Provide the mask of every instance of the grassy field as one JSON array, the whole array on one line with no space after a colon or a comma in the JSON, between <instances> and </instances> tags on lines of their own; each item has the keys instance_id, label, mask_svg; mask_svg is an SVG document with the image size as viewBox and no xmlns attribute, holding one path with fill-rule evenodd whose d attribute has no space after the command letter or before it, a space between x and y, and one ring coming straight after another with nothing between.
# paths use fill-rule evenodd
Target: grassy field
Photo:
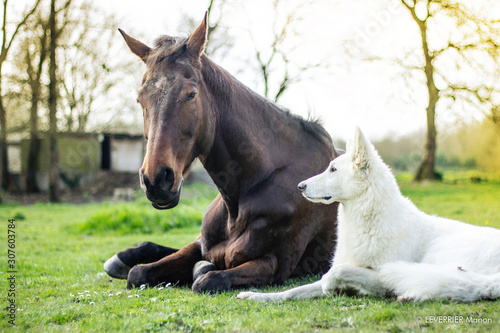
<instances>
[{"instance_id":1,"label":"grassy field","mask_svg":"<svg viewBox=\"0 0 500 333\"><path fill-rule=\"evenodd\" d=\"M192 241L199 232L199 224L205 207L216 194L208 186L196 185L185 189L181 204L172 211L155 211L142 195L132 204L106 202L82 205L62 204L39 204L24 206L9 204L0 206L0 219L2 223L1 297L0 330L18 332L134 332L188 331L299 332L338 330L372 332L431 331L499 332L500 328L500 301L458 304L445 301L401 304L391 299L338 296L313 300L290 301L271 304L264 304L235 300L236 291L217 295L193 294L189 288L169 287L161 289L127 290L124 280L111 279L103 272L102 263L117 251L147 240L179 248ZM400 182L403 193L408 196L423 210L429 213L462 220L474 224L500 228L500 181L477 183L465 181L415 185L401 177ZM7 250L8 219L15 218L15 249L16 253L15 274L15 327L9 324L8 292L11 288ZM278 291L315 280L319 276L313 276L306 279L289 280L285 285L260 289L264 291Z\"/></svg>"}]
</instances>

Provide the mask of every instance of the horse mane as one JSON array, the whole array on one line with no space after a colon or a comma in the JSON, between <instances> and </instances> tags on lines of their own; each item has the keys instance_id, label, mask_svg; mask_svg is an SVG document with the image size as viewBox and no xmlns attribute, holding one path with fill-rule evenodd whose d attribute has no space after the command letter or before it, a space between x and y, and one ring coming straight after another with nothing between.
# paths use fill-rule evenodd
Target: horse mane
<instances>
[{"instance_id":1,"label":"horse mane","mask_svg":"<svg viewBox=\"0 0 500 333\"><path fill-rule=\"evenodd\" d=\"M224 98L229 99L229 93L223 93L235 89L248 94L277 113L287 122L298 124L302 130L310 135L317 140L328 145L333 151L333 144L330 136L323 127L320 120L312 118L305 119L298 115L291 113L289 109L282 107L258 94L246 86L203 54L202 57L202 63L204 79L210 85L217 89L213 89L223 96L217 96L220 98ZM228 99L225 103L229 103Z\"/></svg>"}]
</instances>

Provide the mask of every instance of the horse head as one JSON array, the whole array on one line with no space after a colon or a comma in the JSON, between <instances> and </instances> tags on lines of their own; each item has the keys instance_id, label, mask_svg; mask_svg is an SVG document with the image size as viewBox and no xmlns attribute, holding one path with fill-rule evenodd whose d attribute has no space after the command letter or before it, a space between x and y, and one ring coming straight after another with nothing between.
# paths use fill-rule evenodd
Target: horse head
<instances>
[{"instance_id":1,"label":"horse head","mask_svg":"<svg viewBox=\"0 0 500 333\"><path fill-rule=\"evenodd\" d=\"M147 66L138 95L137 101L142 106L144 121L144 134L147 141L147 149L142 166L139 172L141 186L156 209L167 209L175 207L179 201L182 184L189 171L192 162L198 157L202 158L210 149L213 140L215 121L211 97L206 88L201 71L201 60L207 36L207 15L189 39L164 36L157 40L154 49L120 31L131 51L142 59Z\"/></svg>"}]
</instances>

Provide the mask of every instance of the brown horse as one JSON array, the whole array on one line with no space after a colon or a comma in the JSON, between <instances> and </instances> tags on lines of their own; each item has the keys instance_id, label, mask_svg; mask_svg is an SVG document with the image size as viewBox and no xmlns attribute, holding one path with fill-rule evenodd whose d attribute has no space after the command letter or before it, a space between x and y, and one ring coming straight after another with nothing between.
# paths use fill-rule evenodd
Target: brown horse
<instances>
[{"instance_id":1,"label":"brown horse","mask_svg":"<svg viewBox=\"0 0 500 333\"><path fill-rule=\"evenodd\" d=\"M315 205L303 198L297 188L299 182L322 171L337 154L327 132L318 124L293 115L258 95L238 81L203 54L207 30L207 17L188 39L164 36L158 39L154 49L120 31L131 51L142 59L147 67L138 96L144 115L144 131L147 142L147 152L139 173L141 184L148 198L156 209L170 209L178 204L182 185L193 161L197 158L201 161L220 193L208 207L202 221L201 234L196 240L179 250L168 248L148 242L118 253L105 263L105 270L113 277L128 279L128 288L142 285L155 286L162 283L193 283L193 291L223 291L238 286L258 286L281 283L291 276L322 272L328 269L335 244L337 207L333 205Z\"/></svg>"}]
</instances>

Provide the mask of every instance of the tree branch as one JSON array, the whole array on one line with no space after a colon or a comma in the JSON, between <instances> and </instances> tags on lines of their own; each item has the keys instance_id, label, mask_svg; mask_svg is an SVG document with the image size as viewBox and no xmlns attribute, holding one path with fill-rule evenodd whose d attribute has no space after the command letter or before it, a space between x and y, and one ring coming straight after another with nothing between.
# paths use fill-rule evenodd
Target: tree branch
<instances>
[{"instance_id":1,"label":"tree branch","mask_svg":"<svg viewBox=\"0 0 500 333\"><path fill-rule=\"evenodd\" d=\"M6 56L8 52L11 47L15 37L21 28L21 27L25 25L25 24L29 18L36 10L41 1L42 0L37 0L35 4L31 10L25 15L23 19L16 27L13 33L10 38L10 42L6 43L6 23L7 1L9 0L4 0L4 20L2 28L3 28L3 37L2 48L0 58L2 60L7 57ZM7 44L7 46L4 45Z\"/></svg>"}]
</instances>

